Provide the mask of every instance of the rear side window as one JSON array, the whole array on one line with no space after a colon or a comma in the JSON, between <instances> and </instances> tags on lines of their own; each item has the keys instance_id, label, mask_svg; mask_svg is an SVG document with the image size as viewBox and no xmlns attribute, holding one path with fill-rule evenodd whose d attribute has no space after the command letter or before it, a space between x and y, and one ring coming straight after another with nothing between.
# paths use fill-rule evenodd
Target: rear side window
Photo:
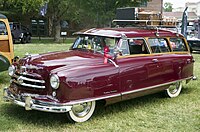
<instances>
[{"instance_id":1,"label":"rear side window","mask_svg":"<svg viewBox=\"0 0 200 132\"><path fill-rule=\"evenodd\" d=\"M170 52L170 49L166 39L162 38L149 38L148 40L150 47L152 51L152 53L159 53Z\"/></svg>"},{"instance_id":2,"label":"rear side window","mask_svg":"<svg viewBox=\"0 0 200 132\"><path fill-rule=\"evenodd\" d=\"M170 38L170 43L173 51L187 51L187 50L184 40L180 38Z\"/></svg>"},{"instance_id":3,"label":"rear side window","mask_svg":"<svg viewBox=\"0 0 200 132\"><path fill-rule=\"evenodd\" d=\"M134 39L130 39L128 40L129 46L130 54L147 54L148 52L145 41L143 40L145 39L139 38L132 38Z\"/></svg>"},{"instance_id":4,"label":"rear side window","mask_svg":"<svg viewBox=\"0 0 200 132\"><path fill-rule=\"evenodd\" d=\"M7 31L6 26L4 22L0 21L0 35L7 35Z\"/></svg>"}]
</instances>

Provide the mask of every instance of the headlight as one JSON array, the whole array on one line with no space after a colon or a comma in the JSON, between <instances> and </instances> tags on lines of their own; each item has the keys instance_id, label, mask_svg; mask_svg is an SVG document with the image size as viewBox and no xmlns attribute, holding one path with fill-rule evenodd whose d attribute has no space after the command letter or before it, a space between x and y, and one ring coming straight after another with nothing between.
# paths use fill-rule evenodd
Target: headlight
<instances>
[{"instance_id":1,"label":"headlight","mask_svg":"<svg viewBox=\"0 0 200 132\"><path fill-rule=\"evenodd\" d=\"M15 73L15 69L14 65L12 65L8 68L8 72L9 76L13 76Z\"/></svg>"},{"instance_id":2,"label":"headlight","mask_svg":"<svg viewBox=\"0 0 200 132\"><path fill-rule=\"evenodd\" d=\"M60 81L59 82L59 77L57 75L53 74L52 76L51 74L50 81L51 87L54 89L58 89Z\"/></svg>"}]
</instances>

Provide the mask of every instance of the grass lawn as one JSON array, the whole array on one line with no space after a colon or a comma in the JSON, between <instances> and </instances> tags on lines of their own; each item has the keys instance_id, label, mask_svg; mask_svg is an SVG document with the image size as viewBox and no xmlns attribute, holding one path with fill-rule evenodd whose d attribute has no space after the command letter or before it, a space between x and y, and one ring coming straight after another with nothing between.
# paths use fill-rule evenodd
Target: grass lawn
<instances>
[{"instance_id":1,"label":"grass lawn","mask_svg":"<svg viewBox=\"0 0 200 132\"><path fill-rule=\"evenodd\" d=\"M65 114L48 113L37 111L25 111L24 108L3 101L2 94L3 88L9 85L9 77L6 72L0 73L0 131L40 131L44 132L48 131L64 131L68 132L87 131L97 132L118 131L124 132L125 131L135 131L139 132L143 131L145 132L149 131L158 132L170 131L185 132L195 132L200 131L200 80L192 81L186 85L185 84L180 96L176 98L171 99L165 98L160 94L156 94L138 98L122 102L111 105L98 110L89 121L83 123L71 124L67 122ZM33 54L46 52L51 51L68 50L70 44L52 44L46 43L44 44L18 44L14 45L15 51L15 55L22 57L26 52ZM200 75L200 54L194 54L194 58L196 59L195 66L195 74L199 79Z\"/></svg>"}]
</instances>

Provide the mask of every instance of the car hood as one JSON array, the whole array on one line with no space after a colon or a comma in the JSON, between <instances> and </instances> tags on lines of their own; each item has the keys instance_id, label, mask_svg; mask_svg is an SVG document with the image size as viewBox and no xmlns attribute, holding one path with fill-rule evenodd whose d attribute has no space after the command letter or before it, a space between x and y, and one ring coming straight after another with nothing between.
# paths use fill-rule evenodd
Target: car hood
<instances>
[{"instance_id":1,"label":"car hood","mask_svg":"<svg viewBox=\"0 0 200 132\"><path fill-rule=\"evenodd\" d=\"M85 50L69 50L71 51L58 52L54 52L43 54L33 56L23 59L26 60L26 66L34 66L46 68L50 71L51 70L58 68L67 66L67 68L70 68L78 66L87 65L91 65L99 63L103 63L103 55L99 53L94 53L93 51Z\"/></svg>"}]
</instances>

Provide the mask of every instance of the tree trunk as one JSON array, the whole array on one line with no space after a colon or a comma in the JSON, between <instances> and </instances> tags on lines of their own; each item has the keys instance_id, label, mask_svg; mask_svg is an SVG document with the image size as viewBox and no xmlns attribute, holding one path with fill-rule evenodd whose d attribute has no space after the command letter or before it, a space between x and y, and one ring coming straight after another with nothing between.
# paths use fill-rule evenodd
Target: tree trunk
<instances>
[{"instance_id":1,"label":"tree trunk","mask_svg":"<svg viewBox=\"0 0 200 132\"><path fill-rule=\"evenodd\" d=\"M54 41L56 42L60 42L60 32L61 30L60 19L56 19L55 21L54 19L54 33L55 31L54 36Z\"/></svg>"}]
</instances>

